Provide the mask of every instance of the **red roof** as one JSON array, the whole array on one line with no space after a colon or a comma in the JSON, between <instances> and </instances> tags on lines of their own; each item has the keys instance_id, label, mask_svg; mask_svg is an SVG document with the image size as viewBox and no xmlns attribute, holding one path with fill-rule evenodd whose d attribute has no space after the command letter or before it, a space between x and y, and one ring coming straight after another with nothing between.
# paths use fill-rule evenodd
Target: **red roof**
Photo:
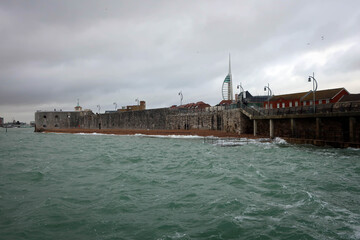
<instances>
[{"instance_id":1,"label":"red roof","mask_svg":"<svg viewBox=\"0 0 360 240\"><path fill-rule=\"evenodd\" d=\"M178 106L174 105L170 107L171 109L178 108L196 109L202 109L208 107L210 107L210 105L206 103L202 102L204 101L200 101L196 103L190 103L183 105Z\"/></svg>"},{"instance_id":2,"label":"red roof","mask_svg":"<svg viewBox=\"0 0 360 240\"><path fill-rule=\"evenodd\" d=\"M228 105L232 104L233 101L231 100L223 100L217 105L225 106L223 105Z\"/></svg>"}]
</instances>

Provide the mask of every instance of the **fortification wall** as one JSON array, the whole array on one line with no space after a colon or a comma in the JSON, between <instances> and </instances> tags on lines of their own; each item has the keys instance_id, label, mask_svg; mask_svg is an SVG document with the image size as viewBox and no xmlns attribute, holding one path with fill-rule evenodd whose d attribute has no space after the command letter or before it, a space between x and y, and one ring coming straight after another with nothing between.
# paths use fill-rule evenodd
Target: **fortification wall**
<instances>
[{"instance_id":1,"label":"fortification wall","mask_svg":"<svg viewBox=\"0 0 360 240\"><path fill-rule=\"evenodd\" d=\"M136 111L121 112L102 114L94 114L91 112L78 111L64 112L36 112L35 117L36 131L40 131L50 129L82 128L89 129L176 129L193 129L216 130L239 133L251 133L252 129L252 122L245 115L241 113L239 109L231 109L227 110L221 109L197 111L177 109L162 108L164 109L156 109Z\"/></svg>"},{"instance_id":2,"label":"fortification wall","mask_svg":"<svg viewBox=\"0 0 360 240\"><path fill-rule=\"evenodd\" d=\"M168 129L195 129L216 130L228 132L234 132L239 134L244 133L248 133L251 126L252 122L238 109L229 109L227 110L216 110L198 111L194 112L188 111L172 110L173 112L167 116Z\"/></svg>"},{"instance_id":3,"label":"fortification wall","mask_svg":"<svg viewBox=\"0 0 360 240\"><path fill-rule=\"evenodd\" d=\"M86 115L86 112L80 112L70 111L66 112L58 111L53 111L49 112L36 112L35 115L35 131L38 131L42 129L46 129L67 128L72 128L79 127L83 125L84 116Z\"/></svg>"}]
</instances>

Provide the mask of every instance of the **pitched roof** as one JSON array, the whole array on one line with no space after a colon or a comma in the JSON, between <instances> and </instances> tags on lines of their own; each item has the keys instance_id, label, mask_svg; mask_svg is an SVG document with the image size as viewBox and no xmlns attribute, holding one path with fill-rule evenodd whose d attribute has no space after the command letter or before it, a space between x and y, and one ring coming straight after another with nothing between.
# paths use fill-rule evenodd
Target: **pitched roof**
<instances>
[{"instance_id":1,"label":"pitched roof","mask_svg":"<svg viewBox=\"0 0 360 240\"><path fill-rule=\"evenodd\" d=\"M331 99L335 97L341 90L345 89L346 92L346 89L344 88L338 88L334 89L320 90L315 92L315 96L316 100L327 99ZM301 100L306 101L313 100L313 96L312 91L310 91L312 92Z\"/></svg>"},{"instance_id":2,"label":"pitched roof","mask_svg":"<svg viewBox=\"0 0 360 240\"><path fill-rule=\"evenodd\" d=\"M277 101L282 99L285 100L295 100L299 99L303 101L306 101L313 100L313 96L312 91L311 89L310 91L306 92L295 93L282 95L273 96L270 100L271 101ZM337 89L333 89L319 90L315 92L315 96L316 100L325 99L331 99L335 97L340 91L344 89L347 90L344 88L335 88Z\"/></svg>"},{"instance_id":3,"label":"pitched roof","mask_svg":"<svg viewBox=\"0 0 360 240\"><path fill-rule=\"evenodd\" d=\"M348 94L350 95L345 95L341 98L339 102L356 102L360 101L360 94Z\"/></svg>"},{"instance_id":4,"label":"pitched roof","mask_svg":"<svg viewBox=\"0 0 360 240\"><path fill-rule=\"evenodd\" d=\"M281 95L277 95L270 98L270 101L277 101L281 99L286 100L296 100L301 98L305 96L305 95L310 93L311 91L307 92L304 92L288 94Z\"/></svg>"},{"instance_id":5,"label":"pitched roof","mask_svg":"<svg viewBox=\"0 0 360 240\"><path fill-rule=\"evenodd\" d=\"M228 105L232 104L233 101L231 100L223 100L217 105L223 106L224 105Z\"/></svg>"}]
</instances>

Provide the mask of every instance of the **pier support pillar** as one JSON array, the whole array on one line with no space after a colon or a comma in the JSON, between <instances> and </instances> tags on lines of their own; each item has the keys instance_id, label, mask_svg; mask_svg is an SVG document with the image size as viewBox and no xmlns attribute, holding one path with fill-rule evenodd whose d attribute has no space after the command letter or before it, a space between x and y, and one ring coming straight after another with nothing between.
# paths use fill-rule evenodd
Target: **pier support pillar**
<instances>
[{"instance_id":1,"label":"pier support pillar","mask_svg":"<svg viewBox=\"0 0 360 240\"><path fill-rule=\"evenodd\" d=\"M268 120L271 122L269 122L270 130L269 128L270 134L270 138L273 139L274 137L274 120L272 119Z\"/></svg>"},{"instance_id":2,"label":"pier support pillar","mask_svg":"<svg viewBox=\"0 0 360 240\"><path fill-rule=\"evenodd\" d=\"M320 127L321 123L321 118L316 118L316 139L320 139L321 125Z\"/></svg>"},{"instance_id":3,"label":"pier support pillar","mask_svg":"<svg viewBox=\"0 0 360 240\"><path fill-rule=\"evenodd\" d=\"M296 130L295 119L293 118L290 119L291 125L291 136L294 137L295 137Z\"/></svg>"},{"instance_id":4,"label":"pier support pillar","mask_svg":"<svg viewBox=\"0 0 360 240\"><path fill-rule=\"evenodd\" d=\"M253 132L255 137L256 135L257 137L257 120L254 119L253 122L253 128L254 132Z\"/></svg>"},{"instance_id":5,"label":"pier support pillar","mask_svg":"<svg viewBox=\"0 0 360 240\"><path fill-rule=\"evenodd\" d=\"M354 117L350 117L349 120L349 138L350 142L355 142L356 138L355 140L355 134L356 118Z\"/></svg>"}]
</instances>

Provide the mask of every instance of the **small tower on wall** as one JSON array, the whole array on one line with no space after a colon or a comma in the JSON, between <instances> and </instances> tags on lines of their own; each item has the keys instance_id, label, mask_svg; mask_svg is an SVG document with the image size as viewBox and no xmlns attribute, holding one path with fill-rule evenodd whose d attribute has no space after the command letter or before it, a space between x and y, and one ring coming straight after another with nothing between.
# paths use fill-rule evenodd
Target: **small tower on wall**
<instances>
[{"instance_id":1,"label":"small tower on wall","mask_svg":"<svg viewBox=\"0 0 360 240\"><path fill-rule=\"evenodd\" d=\"M79 99L77 99L77 107L76 105L74 109L76 110L74 111L82 111L82 108L79 104Z\"/></svg>"}]
</instances>

